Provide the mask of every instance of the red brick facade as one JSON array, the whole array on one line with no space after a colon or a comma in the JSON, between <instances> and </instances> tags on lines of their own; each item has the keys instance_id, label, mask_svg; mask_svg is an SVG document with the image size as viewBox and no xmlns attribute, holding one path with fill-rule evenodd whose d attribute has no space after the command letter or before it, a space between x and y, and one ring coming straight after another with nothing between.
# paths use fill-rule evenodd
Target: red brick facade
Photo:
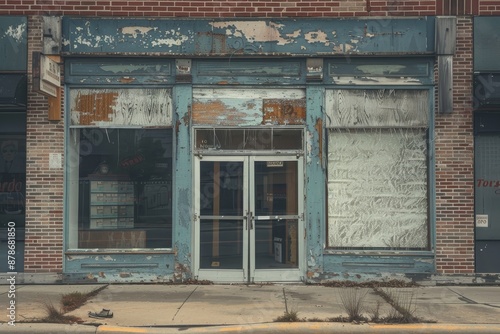
<instances>
[{"instance_id":1,"label":"red brick facade","mask_svg":"<svg viewBox=\"0 0 500 334\"><path fill-rule=\"evenodd\" d=\"M64 121L48 121L47 117L48 103L47 98L42 95L33 92L29 89L28 96L27 129L27 167L26 208L25 272L62 272L63 252L63 168L49 168L49 154L64 154ZM33 51L42 51L42 20L40 16L33 16L29 18L28 35L28 50ZM30 51L28 57L28 72L31 72L32 62L32 55ZM28 87L31 87L32 79L28 76Z\"/></svg>"},{"instance_id":2,"label":"red brick facade","mask_svg":"<svg viewBox=\"0 0 500 334\"><path fill-rule=\"evenodd\" d=\"M89 1L82 0L50 1L23 0L25 1L4 0L0 2L2 6L1 14L10 15L60 15L83 16L109 16L132 17L157 16L180 17L318 17L387 16L415 16L436 15L436 0L388 0L384 1L370 0L347 0L325 1L296 0L278 1L238 1L232 0L210 1Z\"/></svg>"},{"instance_id":3,"label":"red brick facade","mask_svg":"<svg viewBox=\"0 0 500 334\"><path fill-rule=\"evenodd\" d=\"M473 48L472 27L472 15L500 15L500 1L396 0L340 0L334 1L296 0L278 1L274 0L238 1L233 0L207 1L178 1L50 0L0 0L0 15L28 15L29 60L28 71L31 72L31 52L42 50L41 15L124 17L249 18L296 17L417 16L452 14L452 9L462 4L465 15L459 16L457 23L457 48L453 63L454 71L454 111L450 114L435 114L436 203L436 266L439 274L465 274L474 272L474 197L472 99ZM32 92L29 87L27 121L27 163L25 272L61 272L63 260L63 168L49 167L49 153L64 154L64 121L47 121L48 98Z\"/></svg>"},{"instance_id":4,"label":"red brick facade","mask_svg":"<svg viewBox=\"0 0 500 334\"><path fill-rule=\"evenodd\" d=\"M456 53L453 64L454 76L454 109L452 114L436 114L435 128L436 172L436 265L439 273L474 273L474 195L472 111L472 72L473 68L472 55L472 18L459 18L457 24L457 38Z\"/></svg>"}]
</instances>

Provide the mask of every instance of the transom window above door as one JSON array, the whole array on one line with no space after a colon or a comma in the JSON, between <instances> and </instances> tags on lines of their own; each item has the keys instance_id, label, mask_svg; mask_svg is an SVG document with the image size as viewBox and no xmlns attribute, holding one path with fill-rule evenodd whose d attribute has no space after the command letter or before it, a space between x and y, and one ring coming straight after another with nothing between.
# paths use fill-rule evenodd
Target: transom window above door
<instances>
[{"instance_id":1,"label":"transom window above door","mask_svg":"<svg viewBox=\"0 0 500 334\"><path fill-rule=\"evenodd\" d=\"M200 151L228 150L233 151L266 150L278 151L282 150L293 151L303 150L303 130L300 128L223 128L197 128L195 131L195 150Z\"/></svg>"}]
</instances>

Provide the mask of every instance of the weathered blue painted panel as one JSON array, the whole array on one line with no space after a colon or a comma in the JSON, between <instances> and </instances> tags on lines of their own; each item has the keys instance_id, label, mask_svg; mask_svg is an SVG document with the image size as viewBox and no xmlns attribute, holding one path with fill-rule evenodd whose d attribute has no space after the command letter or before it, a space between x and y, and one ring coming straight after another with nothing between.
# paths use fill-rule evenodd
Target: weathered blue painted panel
<instances>
[{"instance_id":1,"label":"weathered blue painted panel","mask_svg":"<svg viewBox=\"0 0 500 334\"><path fill-rule=\"evenodd\" d=\"M2 16L0 23L0 51L0 71L27 71L27 17L6 16Z\"/></svg>"},{"instance_id":2,"label":"weathered blue painted panel","mask_svg":"<svg viewBox=\"0 0 500 334\"><path fill-rule=\"evenodd\" d=\"M377 255L349 254L326 254L323 256L324 262L324 274L317 276L323 279L332 278L336 276L347 274L347 275L358 274L373 274L380 275L386 273L434 273L434 255L431 253L426 254L402 256L397 254Z\"/></svg>"},{"instance_id":3,"label":"weathered blue painted panel","mask_svg":"<svg viewBox=\"0 0 500 334\"><path fill-rule=\"evenodd\" d=\"M135 59L127 59L117 58L111 59L107 58L91 59L72 59L65 62L65 82L69 84L102 85L137 85L135 84L147 85L170 84L174 82L173 69L173 60Z\"/></svg>"},{"instance_id":4,"label":"weathered blue painted panel","mask_svg":"<svg viewBox=\"0 0 500 334\"><path fill-rule=\"evenodd\" d=\"M162 253L129 253L131 252L101 254L91 253L79 252L66 254L65 259L65 273L70 273L66 280L71 281L80 280L78 281L86 280L96 282L163 282L173 280L173 276L175 267L174 262L174 254Z\"/></svg>"},{"instance_id":5,"label":"weathered blue painted panel","mask_svg":"<svg viewBox=\"0 0 500 334\"><path fill-rule=\"evenodd\" d=\"M327 66L327 75L326 82L329 83L343 85L384 85L388 84L405 85L429 85L433 84L434 74L434 59L428 58L417 58L413 57L405 58L400 57L396 58L379 57L377 58L352 58L347 59L343 58L332 59L328 60Z\"/></svg>"},{"instance_id":6,"label":"weathered blue painted panel","mask_svg":"<svg viewBox=\"0 0 500 334\"><path fill-rule=\"evenodd\" d=\"M307 279L313 279L323 272L323 251L325 243L325 225L326 217L325 198L326 194L325 189L326 180L325 149L325 140L323 120L324 116L322 112L324 109L324 87L311 85L306 88L307 117L306 134L306 152L305 181L306 207L305 211L306 229L306 249Z\"/></svg>"},{"instance_id":7,"label":"weathered blue painted panel","mask_svg":"<svg viewBox=\"0 0 500 334\"><path fill-rule=\"evenodd\" d=\"M498 56L500 53L500 18L495 16L489 17L474 17L474 71L485 72L496 72L500 71L500 62L498 62Z\"/></svg>"},{"instance_id":8,"label":"weathered blue painted panel","mask_svg":"<svg viewBox=\"0 0 500 334\"><path fill-rule=\"evenodd\" d=\"M63 18L63 20L63 52L74 54L109 54L126 53L145 54L156 53L167 56L189 56L218 55L222 56L253 55L297 55L318 56L356 54L427 54L434 52L434 17L386 19L272 19L224 20L134 19Z\"/></svg>"},{"instance_id":9,"label":"weathered blue painted panel","mask_svg":"<svg viewBox=\"0 0 500 334\"><path fill-rule=\"evenodd\" d=\"M191 139L191 126L192 86L189 84L183 84L174 86L173 93L175 104L175 111L174 120L175 126L174 145L175 149L174 170L175 176L173 186L173 246L175 253L175 281L181 281L192 277L192 246L194 205L192 196L193 192L192 175L192 159L190 147Z\"/></svg>"},{"instance_id":10,"label":"weathered blue painted panel","mask_svg":"<svg viewBox=\"0 0 500 334\"><path fill-rule=\"evenodd\" d=\"M296 60L252 60L229 59L225 60L204 60L193 63L193 83L198 84L238 85L240 84L263 85L291 85L304 84L306 71L304 61Z\"/></svg>"}]
</instances>

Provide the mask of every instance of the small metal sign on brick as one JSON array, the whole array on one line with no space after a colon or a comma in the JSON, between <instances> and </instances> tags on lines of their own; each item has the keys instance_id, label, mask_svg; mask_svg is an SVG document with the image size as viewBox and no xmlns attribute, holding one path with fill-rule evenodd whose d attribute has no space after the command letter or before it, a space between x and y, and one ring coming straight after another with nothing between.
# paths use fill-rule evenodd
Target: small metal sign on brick
<instances>
[{"instance_id":1,"label":"small metal sign on brick","mask_svg":"<svg viewBox=\"0 0 500 334\"><path fill-rule=\"evenodd\" d=\"M33 52L33 90L47 96L57 97L60 84L60 71L59 64L53 60L44 55L39 52Z\"/></svg>"},{"instance_id":2,"label":"small metal sign on brick","mask_svg":"<svg viewBox=\"0 0 500 334\"><path fill-rule=\"evenodd\" d=\"M484 214L477 214L476 217L476 227L488 227L489 225L488 219L488 215Z\"/></svg>"},{"instance_id":3,"label":"small metal sign on brick","mask_svg":"<svg viewBox=\"0 0 500 334\"><path fill-rule=\"evenodd\" d=\"M41 53L40 58L40 74L41 80L56 87L60 87L60 68L58 63Z\"/></svg>"}]
</instances>

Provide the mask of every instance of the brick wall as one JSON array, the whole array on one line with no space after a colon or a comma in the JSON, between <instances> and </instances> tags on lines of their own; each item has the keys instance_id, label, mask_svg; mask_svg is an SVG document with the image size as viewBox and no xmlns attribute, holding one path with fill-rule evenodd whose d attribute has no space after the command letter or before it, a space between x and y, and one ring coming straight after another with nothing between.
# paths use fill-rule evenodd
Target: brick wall
<instances>
[{"instance_id":1,"label":"brick wall","mask_svg":"<svg viewBox=\"0 0 500 334\"><path fill-rule=\"evenodd\" d=\"M500 15L500 1L496 0L479 0L479 11L480 15Z\"/></svg>"},{"instance_id":2,"label":"brick wall","mask_svg":"<svg viewBox=\"0 0 500 334\"><path fill-rule=\"evenodd\" d=\"M459 18L457 22L457 49L453 64L454 70L454 110L452 114L436 115L435 137L436 161L436 208L437 224L436 263L439 273L474 273L474 202L472 108L472 71L473 67L472 52L473 43L471 38L472 32L472 18Z\"/></svg>"},{"instance_id":3,"label":"brick wall","mask_svg":"<svg viewBox=\"0 0 500 334\"><path fill-rule=\"evenodd\" d=\"M48 103L46 97L31 91L32 83L30 74L28 80L27 137L26 198L26 230L25 253L25 272L60 272L62 268L63 230L63 168L57 168L53 169L49 168L49 153L63 153L64 147L64 121L48 121ZM42 21L40 16L31 16L28 23L28 73L31 74L32 60L32 51L42 51Z\"/></svg>"},{"instance_id":4,"label":"brick wall","mask_svg":"<svg viewBox=\"0 0 500 334\"><path fill-rule=\"evenodd\" d=\"M241 1L233 0L207 1L163 1L87 0L25 0L21 1L5 0L0 0L0 14L13 15L63 15L90 16L129 16L200 17L331 17L371 15L376 16L398 15L403 16L435 15L436 0L336 0L330 1L308 0L282 0Z\"/></svg>"}]
</instances>

